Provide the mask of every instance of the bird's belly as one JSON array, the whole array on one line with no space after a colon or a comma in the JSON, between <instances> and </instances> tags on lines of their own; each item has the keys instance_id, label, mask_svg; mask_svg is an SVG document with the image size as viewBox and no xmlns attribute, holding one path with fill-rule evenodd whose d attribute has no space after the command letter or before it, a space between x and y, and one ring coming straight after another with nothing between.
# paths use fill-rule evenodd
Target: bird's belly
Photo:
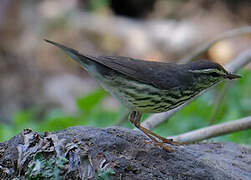
<instances>
[{"instance_id":1,"label":"bird's belly","mask_svg":"<svg viewBox=\"0 0 251 180\"><path fill-rule=\"evenodd\" d=\"M111 73L104 76L104 75L98 72L95 66L91 66L87 68L89 73L98 80L103 87L123 105L127 107L130 110L136 110L142 112L153 113L164 112L174 108L184 103L194 95L187 96L183 94L179 90L165 90L157 88L151 85L136 81L129 78L119 73L114 72L110 71Z\"/></svg>"},{"instance_id":2,"label":"bird's belly","mask_svg":"<svg viewBox=\"0 0 251 180\"><path fill-rule=\"evenodd\" d=\"M167 111L174 108L183 103L186 102L187 98L184 98L178 94L170 91L171 90L162 90L155 87L151 85L146 84L129 79L123 79L119 77L115 77L112 81L107 80L107 78L105 82L104 80L101 81L104 88L108 91L119 101L130 110L136 110L142 112L154 113L163 112Z\"/></svg>"}]
</instances>

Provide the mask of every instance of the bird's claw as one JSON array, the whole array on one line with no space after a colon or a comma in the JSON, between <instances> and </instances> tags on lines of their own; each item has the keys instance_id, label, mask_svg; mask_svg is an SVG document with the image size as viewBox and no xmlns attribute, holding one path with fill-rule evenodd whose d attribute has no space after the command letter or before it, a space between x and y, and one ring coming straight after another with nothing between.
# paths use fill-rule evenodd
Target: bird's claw
<instances>
[{"instance_id":1,"label":"bird's claw","mask_svg":"<svg viewBox=\"0 0 251 180\"><path fill-rule=\"evenodd\" d=\"M173 152L174 150L166 145L162 142L158 142L148 141L143 142L146 144L152 144L152 142L155 147L160 147L164 149L169 152Z\"/></svg>"},{"instance_id":2,"label":"bird's claw","mask_svg":"<svg viewBox=\"0 0 251 180\"><path fill-rule=\"evenodd\" d=\"M185 143L182 143L175 141L172 139L162 139L162 142L165 143L177 146L179 145L183 145Z\"/></svg>"},{"instance_id":3,"label":"bird's claw","mask_svg":"<svg viewBox=\"0 0 251 180\"><path fill-rule=\"evenodd\" d=\"M158 146L163 148L164 149L169 152L173 152L174 150L171 148L167 146L162 142L154 142L154 146Z\"/></svg>"}]
</instances>

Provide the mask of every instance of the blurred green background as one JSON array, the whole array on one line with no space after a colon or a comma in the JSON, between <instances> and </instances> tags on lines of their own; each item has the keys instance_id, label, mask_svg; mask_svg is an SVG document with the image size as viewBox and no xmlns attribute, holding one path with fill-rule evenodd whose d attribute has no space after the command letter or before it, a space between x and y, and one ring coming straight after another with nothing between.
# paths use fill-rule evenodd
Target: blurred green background
<instances>
[{"instance_id":1,"label":"blurred green background","mask_svg":"<svg viewBox=\"0 0 251 180\"><path fill-rule=\"evenodd\" d=\"M123 2L108 0L103 1L95 0L76 0L72 1L60 0L31 1L27 0L18 1L4 0L0 4L0 141L5 141L17 134L25 128L30 128L35 131L56 131L77 125L101 127L109 127L117 124L119 119L126 113L126 109L121 106L75 63L59 51L43 42L43 38L51 39L65 44L88 54L129 56L142 59L171 62L177 62L197 47L215 37L220 33L242 26L249 25L251 21L251 5L249 1L186 1L182 0L176 1L151 0L147 1L136 0ZM224 82L215 88L208 91L177 113L166 122L159 125L154 131L163 136L170 136L206 126L210 124L218 92L222 90ZM243 77L231 83L213 119L213 124L234 120L251 115L251 72L250 65L248 65L237 73ZM221 64L228 63L243 51L251 47L251 36L247 35L217 43L199 58L210 59ZM216 141L230 141L243 144L251 144L251 129L215 138ZM134 128L128 121L123 121L122 127ZM145 114L144 119L151 115Z\"/></svg>"}]
</instances>

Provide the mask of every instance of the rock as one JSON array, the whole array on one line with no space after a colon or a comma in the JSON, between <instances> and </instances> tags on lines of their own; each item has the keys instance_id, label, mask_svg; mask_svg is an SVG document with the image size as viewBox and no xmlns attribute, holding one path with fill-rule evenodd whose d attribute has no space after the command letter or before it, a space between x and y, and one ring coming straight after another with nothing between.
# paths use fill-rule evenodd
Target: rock
<instances>
[{"instance_id":1,"label":"rock","mask_svg":"<svg viewBox=\"0 0 251 180\"><path fill-rule=\"evenodd\" d=\"M140 132L119 127L103 128L86 127L76 126L58 132L40 133L27 129L22 132L8 141L0 143L0 179L9 179L13 178L26 179L53 179L57 178L68 179L138 179L206 179L250 179L251 175L251 150L245 147L232 143L205 143L176 146L169 145L175 152L169 152L161 148L153 146L151 143L147 143L148 139Z\"/></svg>"}]
</instances>

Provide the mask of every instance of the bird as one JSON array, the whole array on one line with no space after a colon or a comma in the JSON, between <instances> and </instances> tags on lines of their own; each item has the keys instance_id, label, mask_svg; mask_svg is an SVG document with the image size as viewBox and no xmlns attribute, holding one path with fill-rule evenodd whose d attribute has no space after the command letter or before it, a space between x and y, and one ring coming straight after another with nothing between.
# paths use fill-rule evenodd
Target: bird
<instances>
[{"instance_id":1,"label":"bird","mask_svg":"<svg viewBox=\"0 0 251 180\"><path fill-rule=\"evenodd\" d=\"M174 150L165 144L177 145L181 144L170 139L167 139L141 126L140 121L142 113L156 113L165 112L175 108L183 104L204 90L218 83L227 79L236 79L242 77L236 74L232 74L225 70L223 66L215 62L207 60L199 60L190 62L186 64L179 64L163 62L149 61L119 56L98 56L83 54L76 50L50 40L44 39L48 43L52 44L60 49L78 63L94 78L100 83L102 87L114 97L123 105L129 109L129 120L140 130L151 139L154 145L162 147L166 150L171 152Z\"/></svg>"}]
</instances>

